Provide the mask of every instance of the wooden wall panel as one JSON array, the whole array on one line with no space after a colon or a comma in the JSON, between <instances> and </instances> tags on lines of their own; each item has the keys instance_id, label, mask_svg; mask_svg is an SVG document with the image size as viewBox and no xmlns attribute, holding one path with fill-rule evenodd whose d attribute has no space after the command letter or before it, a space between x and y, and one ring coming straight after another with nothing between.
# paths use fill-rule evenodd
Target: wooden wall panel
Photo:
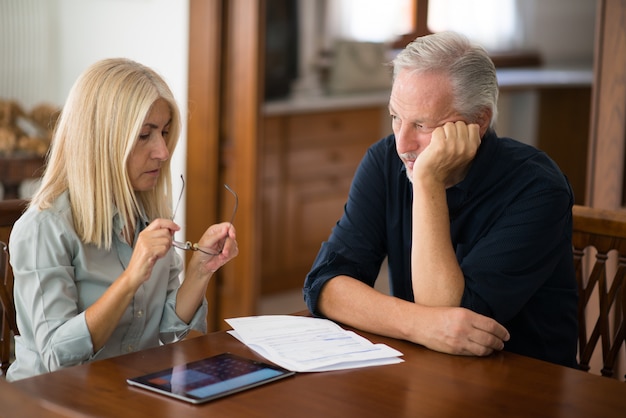
<instances>
[{"instance_id":1,"label":"wooden wall panel","mask_svg":"<svg viewBox=\"0 0 626 418\"><path fill-rule=\"evenodd\" d=\"M594 65L594 83L592 95L592 108L588 167L587 194L586 204L596 207L607 208L618 208L623 206L624 170L626 131L626 0L598 0L596 39Z\"/></svg>"},{"instance_id":2,"label":"wooden wall panel","mask_svg":"<svg viewBox=\"0 0 626 418\"><path fill-rule=\"evenodd\" d=\"M188 122L186 174L186 238L195 242L207 227L218 220L218 207L216 203L218 199L220 91L221 69L219 63L221 62L222 0L190 0L189 9L189 51ZM216 329L217 317L216 308L218 300L215 288L218 280L212 280L207 293L209 308L208 321L210 329Z\"/></svg>"},{"instance_id":3,"label":"wooden wall panel","mask_svg":"<svg viewBox=\"0 0 626 418\"><path fill-rule=\"evenodd\" d=\"M244 0L227 0L224 55L224 82L223 86L220 148L221 152L221 178L235 189L239 196L239 209L234 224L237 230L239 256L223 268L223 274L219 276L219 317L224 318L255 314L260 277L259 258L261 241L259 237L260 226L258 162L260 113L262 82L261 65L262 37L260 36L264 2ZM233 206L224 189L221 209L222 219L228 219ZM223 321L217 325L222 328L228 327Z\"/></svg>"},{"instance_id":4,"label":"wooden wall panel","mask_svg":"<svg viewBox=\"0 0 626 418\"><path fill-rule=\"evenodd\" d=\"M233 198L223 186L225 182L239 194L239 208L234 223L236 228L240 255L218 271L206 293L210 308L208 317L209 331L226 327L223 318L250 315L255 312L258 292L259 252L257 196L257 150L260 101L259 97L260 83L260 25L264 2L241 0L190 0L189 73L189 123L188 136L186 218L188 239L196 240L211 223L229 220L233 205Z\"/></svg>"}]
</instances>

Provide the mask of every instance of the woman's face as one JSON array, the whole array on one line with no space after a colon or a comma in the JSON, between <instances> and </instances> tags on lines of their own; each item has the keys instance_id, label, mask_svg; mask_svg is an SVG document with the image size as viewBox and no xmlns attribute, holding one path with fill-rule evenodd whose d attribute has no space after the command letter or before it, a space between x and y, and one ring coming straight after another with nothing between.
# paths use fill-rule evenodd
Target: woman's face
<instances>
[{"instance_id":1,"label":"woman's face","mask_svg":"<svg viewBox=\"0 0 626 418\"><path fill-rule=\"evenodd\" d=\"M160 174L160 168L163 162L169 158L169 152L167 147L167 143L169 128L171 121L171 112L168 104L164 99L159 99L154 102L150 111L144 121L137 140L128 160L128 171L132 187L136 191L145 191L153 189L156 185Z\"/></svg>"}]
</instances>

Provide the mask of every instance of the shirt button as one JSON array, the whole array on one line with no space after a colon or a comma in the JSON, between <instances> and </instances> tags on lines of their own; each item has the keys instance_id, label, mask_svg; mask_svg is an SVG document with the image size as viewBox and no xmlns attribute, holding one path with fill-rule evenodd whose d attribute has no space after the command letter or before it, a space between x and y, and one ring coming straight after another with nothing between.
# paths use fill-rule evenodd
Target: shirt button
<instances>
[{"instance_id":1,"label":"shirt button","mask_svg":"<svg viewBox=\"0 0 626 418\"><path fill-rule=\"evenodd\" d=\"M129 353L134 351L134 349L133 345L129 345L127 348L127 352L129 352Z\"/></svg>"},{"instance_id":2,"label":"shirt button","mask_svg":"<svg viewBox=\"0 0 626 418\"><path fill-rule=\"evenodd\" d=\"M137 318L141 318L143 316L143 312L144 311L141 310L137 311L136 316Z\"/></svg>"}]
</instances>

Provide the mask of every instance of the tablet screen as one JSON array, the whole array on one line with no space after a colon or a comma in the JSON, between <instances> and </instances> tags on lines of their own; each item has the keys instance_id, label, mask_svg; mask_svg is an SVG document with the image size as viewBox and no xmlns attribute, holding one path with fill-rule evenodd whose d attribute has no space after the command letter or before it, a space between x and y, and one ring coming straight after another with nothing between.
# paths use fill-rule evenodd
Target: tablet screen
<instances>
[{"instance_id":1,"label":"tablet screen","mask_svg":"<svg viewBox=\"0 0 626 418\"><path fill-rule=\"evenodd\" d=\"M131 385L137 386L193 403L202 403L283 378L295 374L294 372L266 363L242 357L229 353L225 353L194 362L166 369L157 372L126 380Z\"/></svg>"}]
</instances>

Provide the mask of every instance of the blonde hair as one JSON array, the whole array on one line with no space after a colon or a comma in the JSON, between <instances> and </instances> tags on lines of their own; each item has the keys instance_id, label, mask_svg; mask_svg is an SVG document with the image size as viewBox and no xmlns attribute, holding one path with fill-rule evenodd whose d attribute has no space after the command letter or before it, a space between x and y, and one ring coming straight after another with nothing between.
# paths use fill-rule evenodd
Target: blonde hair
<instances>
[{"instance_id":1,"label":"blonde hair","mask_svg":"<svg viewBox=\"0 0 626 418\"><path fill-rule=\"evenodd\" d=\"M77 80L71 90L55 130L45 172L40 187L32 199L31 205L43 210L51 207L56 199L67 190L76 231L83 242L110 249L113 235L113 218L116 208L126 228L136 229L136 219L142 208L149 219L160 217L170 218L172 201L170 163L169 159L162 164L160 176L154 189L142 192L134 192L128 173L127 161L139 136L142 125L156 99L164 99L168 104L172 115L166 145L171 156L176 146L181 127L179 110L173 95L166 83L154 70L126 58L100 60L88 68Z\"/></svg>"}]
</instances>

